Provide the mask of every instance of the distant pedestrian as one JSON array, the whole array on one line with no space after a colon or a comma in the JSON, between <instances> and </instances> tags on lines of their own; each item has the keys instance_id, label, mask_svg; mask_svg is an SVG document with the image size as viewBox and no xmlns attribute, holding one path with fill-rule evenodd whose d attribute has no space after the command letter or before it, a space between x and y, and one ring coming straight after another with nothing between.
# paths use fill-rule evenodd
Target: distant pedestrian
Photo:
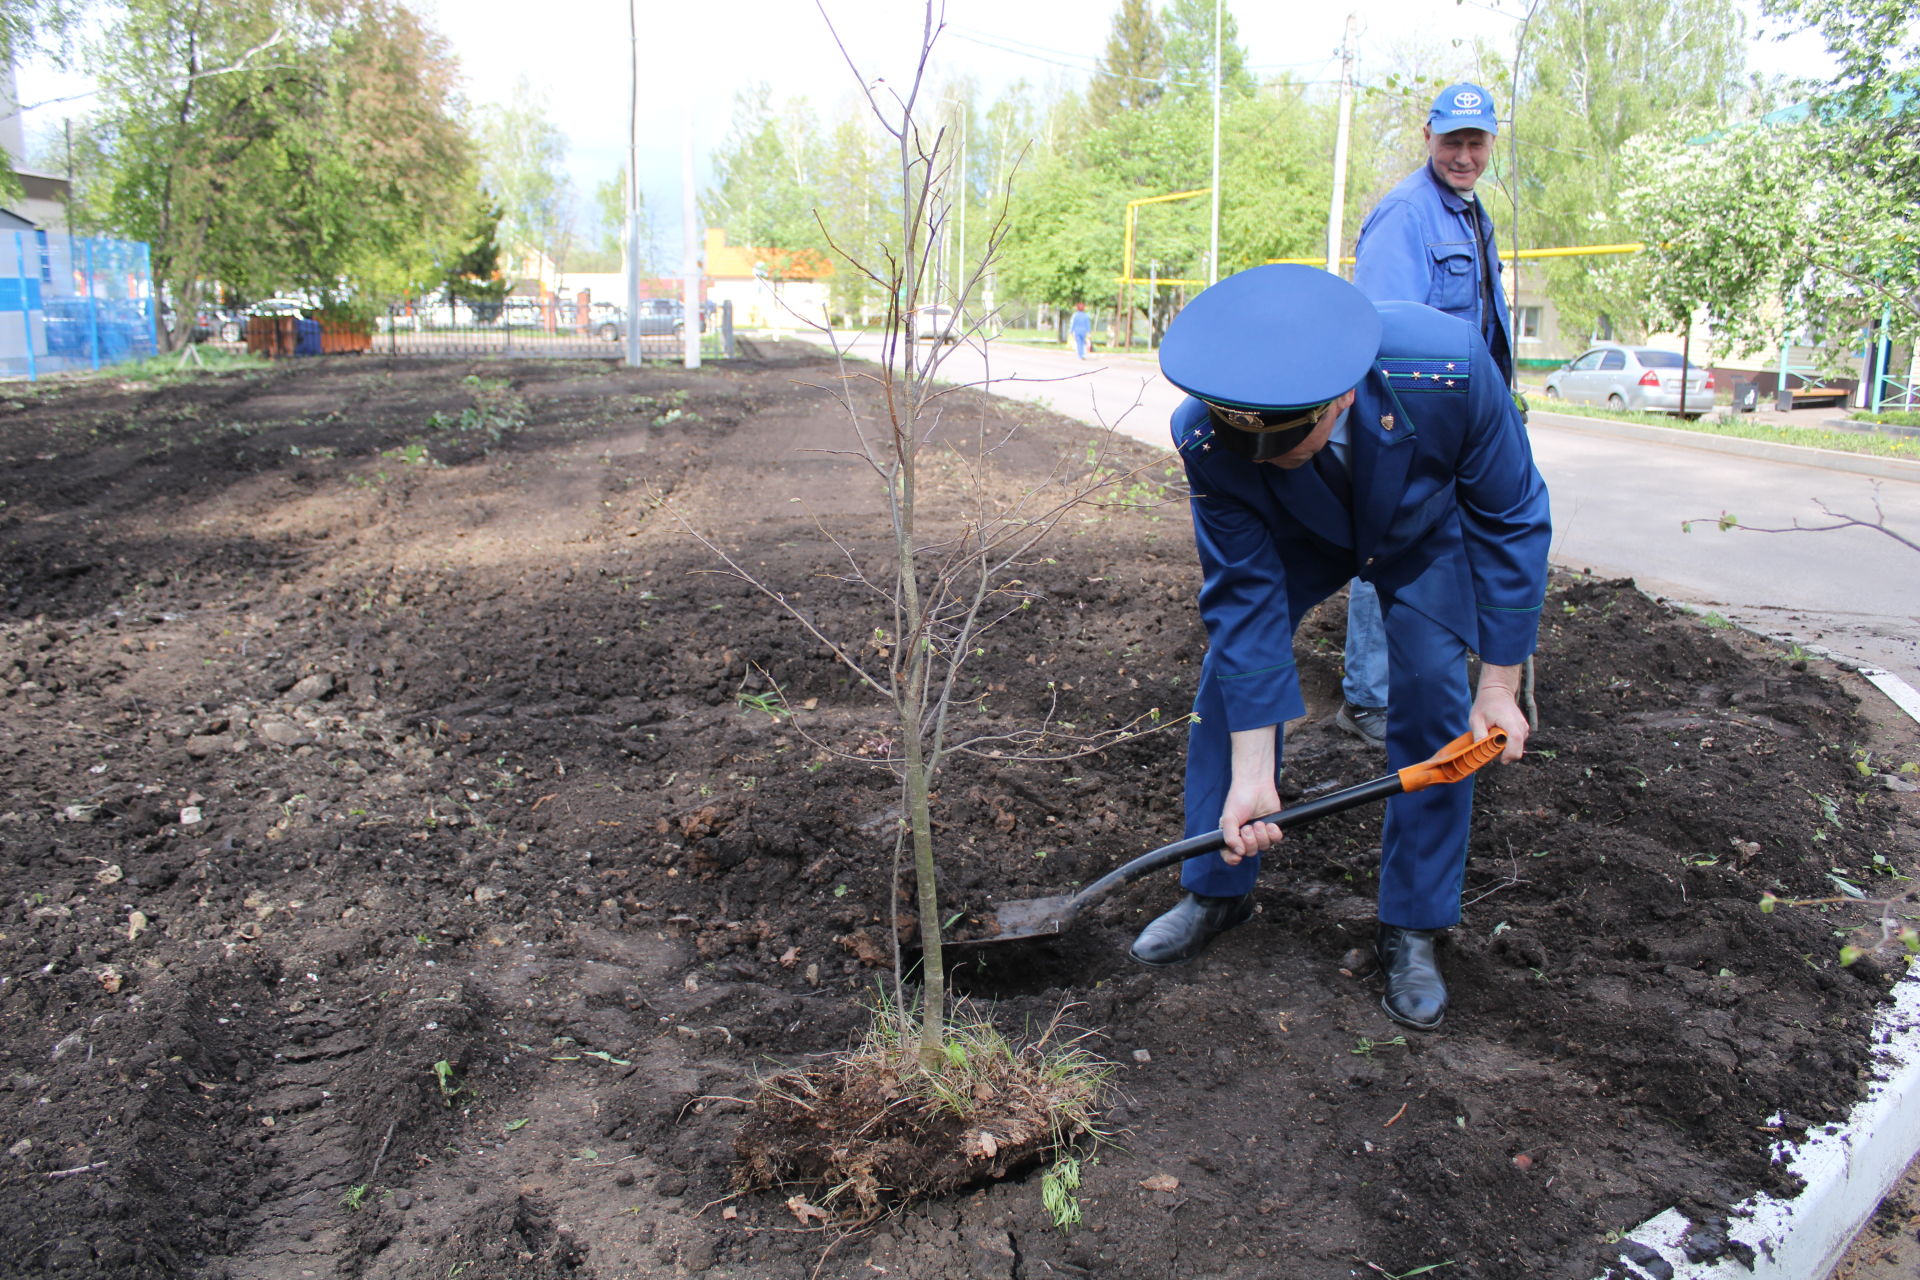
<instances>
[{"instance_id":1,"label":"distant pedestrian","mask_svg":"<svg viewBox=\"0 0 1920 1280\"><path fill-rule=\"evenodd\" d=\"M1075 303L1075 311L1071 319L1069 328L1075 346L1077 357L1082 360L1086 358L1090 342L1092 323L1091 317L1087 312L1084 302Z\"/></svg>"}]
</instances>

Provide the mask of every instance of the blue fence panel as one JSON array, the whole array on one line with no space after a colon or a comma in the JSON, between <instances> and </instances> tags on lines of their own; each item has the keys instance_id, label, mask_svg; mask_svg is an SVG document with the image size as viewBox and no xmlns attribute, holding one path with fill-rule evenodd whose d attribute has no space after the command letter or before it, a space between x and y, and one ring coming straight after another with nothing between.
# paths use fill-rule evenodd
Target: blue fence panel
<instances>
[{"instance_id":1,"label":"blue fence panel","mask_svg":"<svg viewBox=\"0 0 1920 1280\"><path fill-rule=\"evenodd\" d=\"M10 254L0 241L0 378L36 378L48 373L105 366L157 354L154 301L148 246L141 242L36 231L14 233Z\"/></svg>"}]
</instances>

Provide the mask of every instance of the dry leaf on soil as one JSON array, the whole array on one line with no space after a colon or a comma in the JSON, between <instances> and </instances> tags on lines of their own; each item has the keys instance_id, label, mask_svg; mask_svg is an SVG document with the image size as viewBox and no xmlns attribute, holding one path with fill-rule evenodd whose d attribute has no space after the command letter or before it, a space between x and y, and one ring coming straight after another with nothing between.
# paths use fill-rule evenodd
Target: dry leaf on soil
<instances>
[{"instance_id":1,"label":"dry leaf on soil","mask_svg":"<svg viewBox=\"0 0 1920 1280\"><path fill-rule=\"evenodd\" d=\"M803 1226L811 1225L814 1219L823 1224L831 1220L831 1215L826 1211L807 1202L800 1195L792 1195L786 1202L786 1207L796 1216Z\"/></svg>"},{"instance_id":2,"label":"dry leaf on soil","mask_svg":"<svg viewBox=\"0 0 1920 1280\"><path fill-rule=\"evenodd\" d=\"M968 1136L965 1143L965 1152L970 1159L991 1159L996 1155L999 1149L998 1141L992 1134L985 1131L978 1131Z\"/></svg>"}]
</instances>

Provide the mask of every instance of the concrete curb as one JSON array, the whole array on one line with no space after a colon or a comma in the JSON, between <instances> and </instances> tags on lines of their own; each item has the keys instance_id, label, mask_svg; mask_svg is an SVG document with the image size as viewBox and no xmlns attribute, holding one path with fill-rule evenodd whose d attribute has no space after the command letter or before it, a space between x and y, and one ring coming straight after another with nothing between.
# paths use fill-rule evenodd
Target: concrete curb
<instances>
[{"instance_id":1,"label":"concrete curb","mask_svg":"<svg viewBox=\"0 0 1920 1280\"><path fill-rule=\"evenodd\" d=\"M1909 969L1875 1019L1869 1042L1875 1045L1875 1079L1844 1123L1820 1126L1797 1145L1776 1143L1773 1157L1804 1182L1804 1190L1788 1202L1757 1193L1730 1212L1728 1239L1753 1251L1751 1265L1729 1252L1713 1261L1690 1262L1683 1244L1694 1223L1678 1210L1668 1209L1627 1233L1619 1266L1626 1274L1651 1280L1821 1280L1838 1263L1879 1203L1920 1151L1920 969ZM1892 673L1864 667L1860 671L1908 715L1920 723L1920 692Z\"/></svg>"},{"instance_id":2,"label":"concrete curb","mask_svg":"<svg viewBox=\"0 0 1920 1280\"><path fill-rule=\"evenodd\" d=\"M1780 461L1883 478L1920 482L1920 462L1771 442L1719 436L1685 430L1587 418L1558 411L1534 409L1530 420L1553 428L1574 430L1623 439L1633 439L1710 452Z\"/></svg>"}]
</instances>

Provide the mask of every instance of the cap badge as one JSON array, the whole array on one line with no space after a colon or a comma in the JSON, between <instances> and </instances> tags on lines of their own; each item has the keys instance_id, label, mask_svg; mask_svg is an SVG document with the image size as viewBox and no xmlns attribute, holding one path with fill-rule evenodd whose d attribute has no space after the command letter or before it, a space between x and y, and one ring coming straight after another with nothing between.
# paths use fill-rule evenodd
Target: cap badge
<instances>
[{"instance_id":1,"label":"cap badge","mask_svg":"<svg viewBox=\"0 0 1920 1280\"><path fill-rule=\"evenodd\" d=\"M1256 411L1216 406L1212 406L1215 414L1232 426L1243 430L1256 432L1262 430L1264 423L1261 414Z\"/></svg>"}]
</instances>

